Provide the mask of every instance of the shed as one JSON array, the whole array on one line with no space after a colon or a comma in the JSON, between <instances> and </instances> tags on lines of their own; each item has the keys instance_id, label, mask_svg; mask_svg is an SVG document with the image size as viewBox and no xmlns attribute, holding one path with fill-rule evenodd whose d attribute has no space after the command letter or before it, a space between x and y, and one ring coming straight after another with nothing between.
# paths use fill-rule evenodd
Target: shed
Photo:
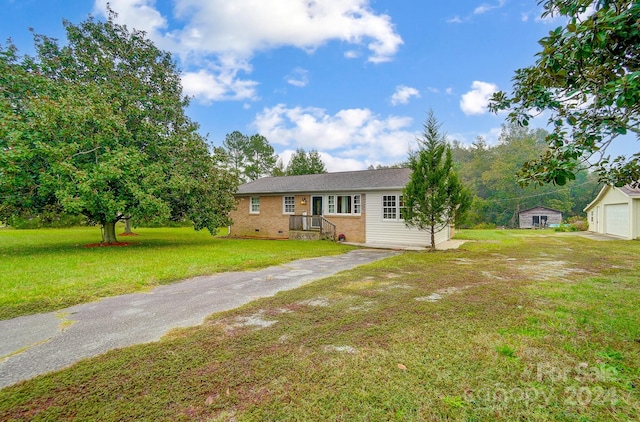
<instances>
[{"instance_id":1,"label":"shed","mask_svg":"<svg viewBox=\"0 0 640 422\"><path fill-rule=\"evenodd\" d=\"M533 208L527 209L519 212L519 228L541 228L548 227L551 225L558 225L562 223L562 212L558 210L542 206L538 206Z\"/></svg>"}]
</instances>

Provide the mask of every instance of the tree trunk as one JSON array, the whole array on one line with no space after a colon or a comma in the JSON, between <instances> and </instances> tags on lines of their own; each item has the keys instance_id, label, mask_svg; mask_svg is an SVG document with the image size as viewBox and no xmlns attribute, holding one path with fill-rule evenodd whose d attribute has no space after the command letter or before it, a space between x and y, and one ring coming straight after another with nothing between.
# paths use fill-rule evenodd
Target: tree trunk
<instances>
[{"instance_id":1,"label":"tree trunk","mask_svg":"<svg viewBox=\"0 0 640 422\"><path fill-rule=\"evenodd\" d=\"M431 246L430 250L433 251L435 250L435 226L433 225L431 225L430 230L431 242Z\"/></svg>"},{"instance_id":2,"label":"tree trunk","mask_svg":"<svg viewBox=\"0 0 640 422\"><path fill-rule=\"evenodd\" d=\"M130 217L128 217L124 219L125 223L124 231L123 234L131 234L133 233L131 228Z\"/></svg>"},{"instance_id":3,"label":"tree trunk","mask_svg":"<svg viewBox=\"0 0 640 422\"><path fill-rule=\"evenodd\" d=\"M103 224L102 239L102 243L105 244L110 244L117 243L116 235L115 230L115 226L116 222L106 222L104 223Z\"/></svg>"}]
</instances>

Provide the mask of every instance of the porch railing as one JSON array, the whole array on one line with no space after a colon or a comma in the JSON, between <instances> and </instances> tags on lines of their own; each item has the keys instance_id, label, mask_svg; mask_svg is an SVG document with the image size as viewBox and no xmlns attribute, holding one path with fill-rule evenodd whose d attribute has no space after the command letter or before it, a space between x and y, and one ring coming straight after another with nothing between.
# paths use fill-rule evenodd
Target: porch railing
<instances>
[{"instance_id":1,"label":"porch railing","mask_svg":"<svg viewBox=\"0 0 640 422\"><path fill-rule=\"evenodd\" d=\"M319 231L323 237L336 241L336 226L321 215L291 215L289 218L289 230L310 231Z\"/></svg>"}]
</instances>

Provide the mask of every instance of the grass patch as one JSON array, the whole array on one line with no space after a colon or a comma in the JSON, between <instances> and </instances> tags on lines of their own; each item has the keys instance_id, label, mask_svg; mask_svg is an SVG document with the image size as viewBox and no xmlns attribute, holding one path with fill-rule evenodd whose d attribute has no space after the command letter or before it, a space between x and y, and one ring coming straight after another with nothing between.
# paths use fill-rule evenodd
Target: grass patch
<instances>
[{"instance_id":1,"label":"grass patch","mask_svg":"<svg viewBox=\"0 0 640 422\"><path fill-rule=\"evenodd\" d=\"M0 260L2 264L0 275L0 320L28 314L55 310L104 297L149 289L155 286L194 276L237 270L252 270L282 263L295 259L342 253L350 247L329 242L276 241L219 238L210 236L206 231L196 232L190 228L136 228L138 236L120 237L120 241L132 242L128 247L109 247L87 248L83 246L99 241L100 231L96 228L72 228L74 229L0 230Z\"/></svg>"},{"instance_id":2,"label":"grass patch","mask_svg":"<svg viewBox=\"0 0 640 422\"><path fill-rule=\"evenodd\" d=\"M514 349L508 345L502 345L497 347L496 346L496 350L500 355L511 358L515 358L516 357L515 353L515 349Z\"/></svg>"},{"instance_id":3,"label":"grass patch","mask_svg":"<svg viewBox=\"0 0 640 422\"><path fill-rule=\"evenodd\" d=\"M159 342L117 350L80 362L73 367L0 390L0 420L94 419L103 421L130 419L165 420L470 420L640 420L640 279L640 242L599 242L568 235L524 235L520 232L501 231L478 236L459 250L433 253L408 252L251 303L238 309L210 316L205 325L174 331Z\"/></svg>"}]
</instances>

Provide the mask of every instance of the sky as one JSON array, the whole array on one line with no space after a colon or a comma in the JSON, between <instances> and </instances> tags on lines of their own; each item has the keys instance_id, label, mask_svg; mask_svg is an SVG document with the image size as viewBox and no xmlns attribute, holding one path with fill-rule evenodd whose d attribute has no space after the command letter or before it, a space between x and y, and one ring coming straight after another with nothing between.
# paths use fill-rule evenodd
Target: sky
<instances>
[{"instance_id":1,"label":"sky","mask_svg":"<svg viewBox=\"0 0 640 422\"><path fill-rule=\"evenodd\" d=\"M145 32L159 48L171 52L181 71L184 94L192 98L187 112L212 144L220 147L226 135L234 131L265 136L286 165L291 153L299 148L318 150L329 171L363 170L371 165L390 165L404 161L410 148L414 149L429 110L433 110L448 138L469 145L481 135L490 146L496 143L506 116L487 111L488 98L497 90L509 91L515 70L533 64L540 47L537 41L563 22L540 18L542 11L535 0L450 0L109 0L110 7L118 14L117 22ZM30 30L65 41L63 19L78 24L90 16L105 19L107 0L0 0L0 44L10 37L21 53L33 53L33 40ZM534 124L544 128L547 119L538 119Z\"/></svg>"}]
</instances>

